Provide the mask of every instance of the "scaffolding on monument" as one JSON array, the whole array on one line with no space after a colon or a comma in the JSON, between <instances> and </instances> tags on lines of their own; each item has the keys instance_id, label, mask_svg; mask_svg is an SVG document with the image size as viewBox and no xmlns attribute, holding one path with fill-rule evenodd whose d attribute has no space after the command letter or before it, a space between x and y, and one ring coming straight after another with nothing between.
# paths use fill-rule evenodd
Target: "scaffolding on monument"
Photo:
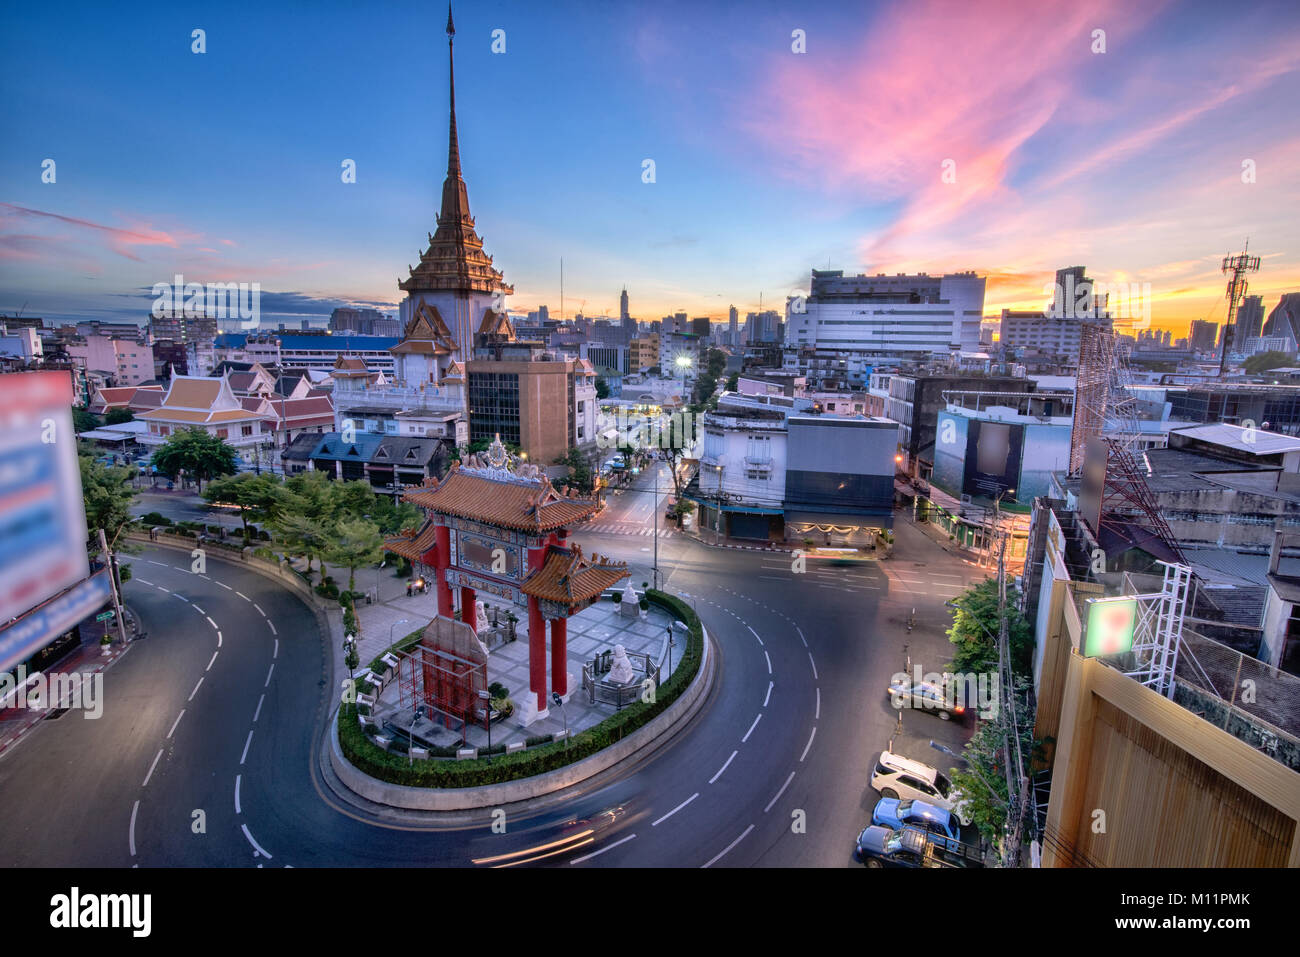
<instances>
[{"instance_id":1,"label":"scaffolding on monument","mask_svg":"<svg viewBox=\"0 0 1300 957\"><path fill-rule=\"evenodd\" d=\"M1191 569L1184 564L1161 562L1165 569L1161 592L1131 596L1137 600L1137 615L1131 652L1135 667L1123 673L1172 700L1174 693L1174 677L1182 641L1182 633L1192 575Z\"/></svg>"}]
</instances>

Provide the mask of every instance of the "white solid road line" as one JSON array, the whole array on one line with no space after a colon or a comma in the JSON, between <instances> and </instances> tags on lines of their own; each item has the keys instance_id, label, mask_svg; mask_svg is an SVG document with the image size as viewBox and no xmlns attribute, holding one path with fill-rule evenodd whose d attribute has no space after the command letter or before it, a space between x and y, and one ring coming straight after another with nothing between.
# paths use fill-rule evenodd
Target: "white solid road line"
<instances>
[{"instance_id":1,"label":"white solid road line","mask_svg":"<svg viewBox=\"0 0 1300 957\"><path fill-rule=\"evenodd\" d=\"M157 765L163 753L161 748L155 757L155 758L142 784L142 788L148 784L153 772Z\"/></svg>"},{"instance_id":2,"label":"white solid road line","mask_svg":"<svg viewBox=\"0 0 1300 957\"><path fill-rule=\"evenodd\" d=\"M793 770L781 788L764 809L764 813L768 813L773 806L788 787L796 773Z\"/></svg>"},{"instance_id":3,"label":"white solid road line","mask_svg":"<svg viewBox=\"0 0 1300 957\"><path fill-rule=\"evenodd\" d=\"M652 827L656 826L676 813L688 805L699 796L699 792L695 792L692 796L664 815L652 823Z\"/></svg>"},{"instance_id":4,"label":"white solid road line","mask_svg":"<svg viewBox=\"0 0 1300 957\"><path fill-rule=\"evenodd\" d=\"M253 722L256 723L260 714L260 712L265 696L264 692L259 698L259 701L254 715Z\"/></svg>"},{"instance_id":5,"label":"white solid road line","mask_svg":"<svg viewBox=\"0 0 1300 957\"><path fill-rule=\"evenodd\" d=\"M758 724L762 716L762 711L757 716L747 732L742 738L742 743L746 743Z\"/></svg>"},{"instance_id":6,"label":"white solid road line","mask_svg":"<svg viewBox=\"0 0 1300 957\"><path fill-rule=\"evenodd\" d=\"M264 687L268 687L275 667L275 663L273 662L268 671L268 675L264 684Z\"/></svg>"},{"instance_id":7,"label":"white solid road line","mask_svg":"<svg viewBox=\"0 0 1300 957\"><path fill-rule=\"evenodd\" d=\"M235 781L235 809L237 814L242 813L241 809L240 794L241 778L242 776L237 774Z\"/></svg>"},{"instance_id":8,"label":"white solid road line","mask_svg":"<svg viewBox=\"0 0 1300 957\"><path fill-rule=\"evenodd\" d=\"M192 701L203 681L203 677L201 676L198 682L187 700Z\"/></svg>"},{"instance_id":9,"label":"white solid road line","mask_svg":"<svg viewBox=\"0 0 1300 957\"><path fill-rule=\"evenodd\" d=\"M808 742L800 758L800 763L802 763L806 757L810 749L814 739L815 738L816 726L814 725Z\"/></svg>"},{"instance_id":10,"label":"white solid road line","mask_svg":"<svg viewBox=\"0 0 1300 957\"><path fill-rule=\"evenodd\" d=\"M708 782L709 784L713 784L722 774L726 769L737 754L739 752L734 750L733 751L726 761L722 766Z\"/></svg>"},{"instance_id":11,"label":"white solid road line","mask_svg":"<svg viewBox=\"0 0 1300 957\"><path fill-rule=\"evenodd\" d=\"M205 672L210 671L211 668L219 654L219 651L214 651L213 655L208 665L205 669Z\"/></svg>"},{"instance_id":12,"label":"white solid road line","mask_svg":"<svg viewBox=\"0 0 1300 957\"><path fill-rule=\"evenodd\" d=\"M183 708L178 715L167 735L167 739L171 739L179 723L185 712Z\"/></svg>"},{"instance_id":13,"label":"white solid road line","mask_svg":"<svg viewBox=\"0 0 1300 957\"><path fill-rule=\"evenodd\" d=\"M747 626L751 632L759 642L760 646L764 645L763 641L756 631L751 626Z\"/></svg>"},{"instance_id":14,"label":"white solid road line","mask_svg":"<svg viewBox=\"0 0 1300 957\"><path fill-rule=\"evenodd\" d=\"M130 820L129 833L129 841L130 853L133 858L136 854L135 837L135 824L140 801L138 799L134 802Z\"/></svg>"},{"instance_id":15,"label":"white solid road line","mask_svg":"<svg viewBox=\"0 0 1300 957\"><path fill-rule=\"evenodd\" d=\"M244 765L254 732L250 729L243 752L239 763L242 767Z\"/></svg>"},{"instance_id":16,"label":"white solid road line","mask_svg":"<svg viewBox=\"0 0 1300 957\"><path fill-rule=\"evenodd\" d=\"M765 698L764 702L763 707L767 707L770 700L770 696L774 687L774 682L769 681L769 686Z\"/></svg>"},{"instance_id":17,"label":"white solid road line","mask_svg":"<svg viewBox=\"0 0 1300 957\"><path fill-rule=\"evenodd\" d=\"M255 850L255 852L260 854L270 860L272 856L262 848L254 839L246 824L242 824L241 828L246 838Z\"/></svg>"},{"instance_id":18,"label":"white solid road line","mask_svg":"<svg viewBox=\"0 0 1300 957\"><path fill-rule=\"evenodd\" d=\"M637 834L631 834L596 851L578 858L571 860L570 864L577 864L595 857L622 844L635 838Z\"/></svg>"},{"instance_id":19,"label":"white solid road line","mask_svg":"<svg viewBox=\"0 0 1300 957\"><path fill-rule=\"evenodd\" d=\"M767 669L770 676L773 672L770 656L767 651L764 651L765 657L767 664Z\"/></svg>"},{"instance_id":20,"label":"white solid road line","mask_svg":"<svg viewBox=\"0 0 1300 957\"><path fill-rule=\"evenodd\" d=\"M721 852L701 867L708 868L728 853L732 849L752 831L755 825L750 824L745 831Z\"/></svg>"}]
</instances>

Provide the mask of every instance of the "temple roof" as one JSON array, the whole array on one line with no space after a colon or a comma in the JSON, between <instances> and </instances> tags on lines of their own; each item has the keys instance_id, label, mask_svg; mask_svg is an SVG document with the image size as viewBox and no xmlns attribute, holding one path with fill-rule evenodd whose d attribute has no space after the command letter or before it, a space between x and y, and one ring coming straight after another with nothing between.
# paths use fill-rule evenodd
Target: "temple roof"
<instances>
[{"instance_id":1,"label":"temple roof","mask_svg":"<svg viewBox=\"0 0 1300 957\"><path fill-rule=\"evenodd\" d=\"M449 12L449 31L450 108L447 176L443 185L441 209L437 219L437 230L429 238L429 246L406 280L399 280L399 288L407 292L440 291L513 293L513 287L505 283L501 272L492 266L492 257L483 251L483 242L476 232L474 220L470 212L466 185L462 176L455 110L453 36Z\"/></svg>"},{"instance_id":2,"label":"temple roof","mask_svg":"<svg viewBox=\"0 0 1300 957\"><path fill-rule=\"evenodd\" d=\"M477 334L484 335L501 335L506 337L511 341L515 340L515 332L507 313L486 309Z\"/></svg>"},{"instance_id":3,"label":"temple roof","mask_svg":"<svg viewBox=\"0 0 1300 957\"><path fill-rule=\"evenodd\" d=\"M388 350L394 354L414 354L447 355L455 351L455 345L451 333L436 306L428 304L422 297L404 331L403 340Z\"/></svg>"},{"instance_id":4,"label":"temple roof","mask_svg":"<svg viewBox=\"0 0 1300 957\"><path fill-rule=\"evenodd\" d=\"M625 563L613 562L594 553L589 560L584 556L579 546L575 544L565 548L552 546L541 567L531 574L521 587L522 592L534 598L570 605L591 600L631 574Z\"/></svg>"},{"instance_id":5,"label":"temple roof","mask_svg":"<svg viewBox=\"0 0 1300 957\"><path fill-rule=\"evenodd\" d=\"M386 539L384 545L385 551L404 557L412 562L419 561L428 550L434 547L437 527L433 521L427 520L419 530L407 529L397 536Z\"/></svg>"},{"instance_id":6,"label":"temple roof","mask_svg":"<svg viewBox=\"0 0 1300 957\"><path fill-rule=\"evenodd\" d=\"M594 500L568 498L553 488L547 479L523 479L501 469L471 469L454 462L443 480L404 494L403 499L429 511L482 522L500 527L537 534L556 529L587 518L595 512L597 504Z\"/></svg>"}]
</instances>

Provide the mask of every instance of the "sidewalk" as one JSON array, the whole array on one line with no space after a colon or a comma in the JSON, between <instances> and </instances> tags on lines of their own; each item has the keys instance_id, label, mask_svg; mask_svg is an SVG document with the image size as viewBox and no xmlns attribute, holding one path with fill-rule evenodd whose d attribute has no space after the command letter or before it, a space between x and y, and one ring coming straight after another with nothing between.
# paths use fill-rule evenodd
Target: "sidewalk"
<instances>
[{"instance_id":1,"label":"sidewalk","mask_svg":"<svg viewBox=\"0 0 1300 957\"><path fill-rule=\"evenodd\" d=\"M104 656L99 641L86 641L67 656L42 673L48 675L81 673L83 681L95 674L102 672L129 651L134 642L130 641L124 646L118 641L113 642L110 655ZM42 701L34 702L29 701L27 707L0 708L0 755L4 754L24 737L38 724L56 711L60 704Z\"/></svg>"}]
</instances>

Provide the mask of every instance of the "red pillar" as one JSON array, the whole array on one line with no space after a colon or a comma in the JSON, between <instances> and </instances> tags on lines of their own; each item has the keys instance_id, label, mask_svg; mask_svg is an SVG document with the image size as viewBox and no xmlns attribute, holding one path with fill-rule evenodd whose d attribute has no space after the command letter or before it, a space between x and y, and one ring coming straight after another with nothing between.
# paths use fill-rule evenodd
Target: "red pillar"
<instances>
[{"instance_id":1,"label":"red pillar","mask_svg":"<svg viewBox=\"0 0 1300 957\"><path fill-rule=\"evenodd\" d=\"M477 633L476 602L476 590L466 586L461 586L461 595L462 621L467 624Z\"/></svg>"},{"instance_id":2,"label":"red pillar","mask_svg":"<svg viewBox=\"0 0 1300 957\"><path fill-rule=\"evenodd\" d=\"M561 617L552 620L550 624L551 632L551 668L552 690L562 696L567 695L567 618Z\"/></svg>"},{"instance_id":3,"label":"red pillar","mask_svg":"<svg viewBox=\"0 0 1300 957\"><path fill-rule=\"evenodd\" d=\"M545 657L546 643L545 624L537 598L529 596L528 604L529 614L529 663L530 689L537 695L537 709L540 713L547 708L546 689L546 661Z\"/></svg>"},{"instance_id":4,"label":"red pillar","mask_svg":"<svg viewBox=\"0 0 1300 957\"><path fill-rule=\"evenodd\" d=\"M449 618L453 616L453 601L451 589L446 579L446 571L450 563L450 544L449 527L440 524L436 529L436 550L435 585L438 615Z\"/></svg>"}]
</instances>

